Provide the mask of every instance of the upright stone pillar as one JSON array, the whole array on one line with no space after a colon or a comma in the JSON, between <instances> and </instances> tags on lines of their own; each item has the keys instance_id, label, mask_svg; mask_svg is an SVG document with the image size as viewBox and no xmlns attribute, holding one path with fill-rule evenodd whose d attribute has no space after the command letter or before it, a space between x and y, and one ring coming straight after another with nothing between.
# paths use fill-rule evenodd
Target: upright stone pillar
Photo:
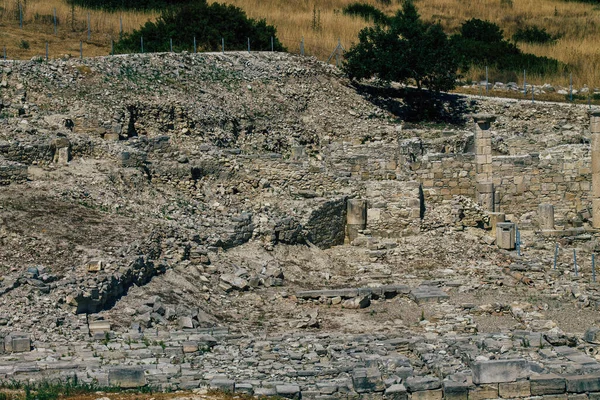
<instances>
[{"instance_id":1,"label":"upright stone pillar","mask_svg":"<svg viewBox=\"0 0 600 400\"><path fill-rule=\"evenodd\" d=\"M53 141L54 153L53 162L56 164L60 164L67 165L71 158L71 147L70 143L68 139L64 137L59 137Z\"/></svg>"},{"instance_id":2,"label":"upright stone pillar","mask_svg":"<svg viewBox=\"0 0 600 400\"><path fill-rule=\"evenodd\" d=\"M600 110L590 111L590 129L592 138L591 141L592 177L592 224L593 228L600 228Z\"/></svg>"},{"instance_id":3,"label":"upright stone pillar","mask_svg":"<svg viewBox=\"0 0 600 400\"><path fill-rule=\"evenodd\" d=\"M487 211L494 212L494 192L492 164L492 157L491 134L489 130L492 122L495 120L495 116L488 114L475 114L473 117L475 124L475 130L474 135L476 154L475 153L476 173L476 201Z\"/></svg>"},{"instance_id":4,"label":"upright stone pillar","mask_svg":"<svg viewBox=\"0 0 600 400\"><path fill-rule=\"evenodd\" d=\"M367 221L367 201L362 199L349 199L347 202L347 237L350 243L351 242L358 237L358 230L362 230L366 229Z\"/></svg>"},{"instance_id":5,"label":"upright stone pillar","mask_svg":"<svg viewBox=\"0 0 600 400\"><path fill-rule=\"evenodd\" d=\"M554 230L554 208L552 204L545 204L543 203L538 205L538 218L539 228L542 230Z\"/></svg>"}]
</instances>

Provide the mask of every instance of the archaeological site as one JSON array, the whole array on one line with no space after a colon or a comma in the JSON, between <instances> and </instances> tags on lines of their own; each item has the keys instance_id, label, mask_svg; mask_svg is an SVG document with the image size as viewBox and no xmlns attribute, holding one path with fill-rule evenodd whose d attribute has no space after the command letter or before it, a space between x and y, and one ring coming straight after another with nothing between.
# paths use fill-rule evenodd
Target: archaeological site
<instances>
[{"instance_id":1,"label":"archaeological site","mask_svg":"<svg viewBox=\"0 0 600 400\"><path fill-rule=\"evenodd\" d=\"M147 388L205 393L211 389L254 395L303 399L482 400L487 399L600 400L600 283L596 282L595 252L600 250L600 110L582 105L449 95L445 106L455 122L446 124L408 122L400 99L387 95L391 89L353 85L336 68L312 58L282 53L161 53L105 57L1 62L0 103L0 381L77 380L102 387Z\"/></svg>"}]
</instances>

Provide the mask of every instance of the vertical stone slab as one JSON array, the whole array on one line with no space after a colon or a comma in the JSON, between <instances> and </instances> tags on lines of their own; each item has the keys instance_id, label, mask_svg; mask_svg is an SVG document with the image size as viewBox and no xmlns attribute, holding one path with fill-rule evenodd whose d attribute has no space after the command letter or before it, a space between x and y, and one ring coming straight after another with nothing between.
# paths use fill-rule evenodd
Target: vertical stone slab
<instances>
[{"instance_id":1,"label":"vertical stone slab","mask_svg":"<svg viewBox=\"0 0 600 400\"><path fill-rule=\"evenodd\" d=\"M473 117L475 124L474 136L475 146L476 180L476 201L487 211L494 211L495 206L494 197L492 162L491 132L489 131L491 124L495 119L495 116L488 114L475 114Z\"/></svg>"},{"instance_id":2,"label":"vertical stone slab","mask_svg":"<svg viewBox=\"0 0 600 400\"><path fill-rule=\"evenodd\" d=\"M366 229L367 221L367 201L362 199L349 199L347 202L347 229L346 227L348 241L351 242L358 236L358 231Z\"/></svg>"},{"instance_id":3,"label":"vertical stone slab","mask_svg":"<svg viewBox=\"0 0 600 400\"><path fill-rule=\"evenodd\" d=\"M496 243L499 248L507 250L511 250L515 249L516 241L516 227L514 223L497 223L496 238Z\"/></svg>"},{"instance_id":4,"label":"vertical stone slab","mask_svg":"<svg viewBox=\"0 0 600 400\"><path fill-rule=\"evenodd\" d=\"M71 158L71 145L68 139L64 137L59 137L54 140L52 144L53 144L54 151L53 162L56 164L67 165Z\"/></svg>"},{"instance_id":5,"label":"vertical stone slab","mask_svg":"<svg viewBox=\"0 0 600 400\"><path fill-rule=\"evenodd\" d=\"M600 110L592 110L590 113L590 129L592 138L591 143L592 173L592 224L593 228L600 228Z\"/></svg>"},{"instance_id":6,"label":"vertical stone slab","mask_svg":"<svg viewBox=\"0 0 600 400\"><path fill-rule=\"evenodd\" d=\"M505 215L504 213L494 212L490 212L489 215L490 219L489 221L489 225L491 229L490 234L492 237L496 237L497 228L497 224L505 222Z\"/></svg>"},{"instance_id":7,"label":"vertical stone slab","mask_svg":"<svg viewBox=\"0 0 600 400\"><path fill-rule=\"evenodd\" d=\"M542 230L554 230L554 208L552 204L545 204L543 203L538 205L538 218L539 228Z\"/></svg>"}]
</instances>

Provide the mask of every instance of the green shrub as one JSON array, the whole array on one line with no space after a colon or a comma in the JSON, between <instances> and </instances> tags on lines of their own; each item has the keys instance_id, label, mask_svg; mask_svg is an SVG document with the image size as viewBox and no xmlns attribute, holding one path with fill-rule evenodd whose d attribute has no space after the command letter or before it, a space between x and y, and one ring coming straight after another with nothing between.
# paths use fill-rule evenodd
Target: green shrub
<instances>
[{"instance_id":1,"label":"green shrub","mask_svg":"<svg viewBox=\"0 0 600 400\"><path fill-rule=\"evenodd\" d=\"M521 71L525 68L529 73L540 74L556 73L560 69L560 64L557 60L546 57L542 57L522 52L516 45L503 39L503 33L499 26L493 23L476 19L472 19L463 23L459 34L453 36L451 40L459 56L461 68L465 70L472 66L477 66L481 67L488 66L501 71Z\"/></svg>"},{"instance_id":2,"label":"green shrub","mask_svg":"<svg viewBox=\"0 0 600 400\"><path fill-rule=\"evenodd\" d=\"M115 45L115 53L131 53L140 51L142 37L144 44L144 51L153 52L162 52L170 50L170 39L173 40L174 51L193 50L193 40L195 36L198 50L209 51L221 51L221 39L224 38L226 50L243 50L247 48L249 37L252 50L271 50L271 38L273 37L274 51L286 51L276 36L276 28L266 24L265 20L256 20L248 18L243 10L235 6L216 3L208 4L206 0L198 0L193 4L188 4L178 8L170 8L164 11L155 22L147 22L142 28L124 36Z\"/></svg>"},{"instance_id":3,"label":"green shrub","mask_svg":"<svg viewBox=\"0 0 600 400\"><path fill-rule=\"evenodd\" d=\"M343 8L343 13L346 15L357 16L363 18L365 21L370 22L372 21L377 24L385 24L389 23L388 17L381 11L372 5L356 2L351 4L350 4Z\"/></svg>"},{"instance_id":4,"label":"green shrub","mask_svg":"<svg viewBox=\"0 0 600 400\"><path fill-rule=\"evenodd\" d=\"M536 26L531 26L524 28L519 28L516 32L512 37L515 42L522 42L544 44L552 43L556 41L558 37L553 36L546 31L545 28L540 28Z\"/></svg>"}]
</instances>

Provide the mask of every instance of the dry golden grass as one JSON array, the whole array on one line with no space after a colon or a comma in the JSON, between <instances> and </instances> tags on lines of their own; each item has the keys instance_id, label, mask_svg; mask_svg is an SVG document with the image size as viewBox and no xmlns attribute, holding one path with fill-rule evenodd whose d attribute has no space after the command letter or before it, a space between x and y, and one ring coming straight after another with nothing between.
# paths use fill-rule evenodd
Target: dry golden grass
<instances>
[{"instance_id":1,"label":"dry golden grass","mask_svg":"<svg viewBox=\"0 0 600 400\"><path fill-rule=\"evenodd\" d=\"M600 70L596 68L600 59L600 8L587 4L557 0L414 0L424 20L439 21L449 33L455 32L463 21L473 17L492 21L500 25L508 38L520 27L535 24L553 34L562 35L557 43L552 45L519 44L524 51L555 58L573 68L575 86L600 86ZM106 12L76 8L74 23L71 8L64 0L26 0L24 10L24 28L19 30L17 0L0 0L0 48L6 45L9 58L27 58L45 52L45 43L49 41L50 57L67 53L78 55L80 41L84 41L84 55L91 56L109 53L111 39L118 37L121 18L124 32L129 32L157 17L158 13L126 12ZM357 33L367 24L361 19L343 15L341 9L356 0L224 0L245 10L251 18L263 18L277 27L279 36L286 47L292 52L298 52L303 37L306 54L313 55L326 60L336 47L339 39L346 49L357 40ZM528 77L529 82L540 84L546 82L567 86L569 78L565 72L554 76ZM521 80L520 75L506 76L491 74L490 80ZM393 5L381 8L391 16L400 6L397 0L393 0ZM56 9L59 25L58 35L53 35L53 9ZM92 33L91 41L87 39L87 17L89 11ZM481 71L474 70L467 76L473 79L483 78ZM379 7L377 0L362 0ZM29 42L29 49L23 48L22 40Z\"/></svg>"},{"instance_id":2,"label":"dry golden grass","mask_svg":"<svg viewBox=\"0 0 600 400\"><path fill-rule=\"evenodd\" d=\"M79 55L80 49L80 42L83 41L83 51L85 56L107 55L110 51L111 41L118 38L122 23L123 31L128 32L138 28L150 19L154 19L159 15L154 12L109 12L83 9L79 7L72 8L63 0L31 0L21 1L23 5L23 28L19 28L19 10L17 0L0 0L0 57L4 46L10 59L23 59L45 54L46 41L49 45L49 56L53 58L64 54ZM54 35L54 9L58 23L58 33ZM88 13L91 24L91 37L88 41Z\"/></svg>"}]
</instances>

